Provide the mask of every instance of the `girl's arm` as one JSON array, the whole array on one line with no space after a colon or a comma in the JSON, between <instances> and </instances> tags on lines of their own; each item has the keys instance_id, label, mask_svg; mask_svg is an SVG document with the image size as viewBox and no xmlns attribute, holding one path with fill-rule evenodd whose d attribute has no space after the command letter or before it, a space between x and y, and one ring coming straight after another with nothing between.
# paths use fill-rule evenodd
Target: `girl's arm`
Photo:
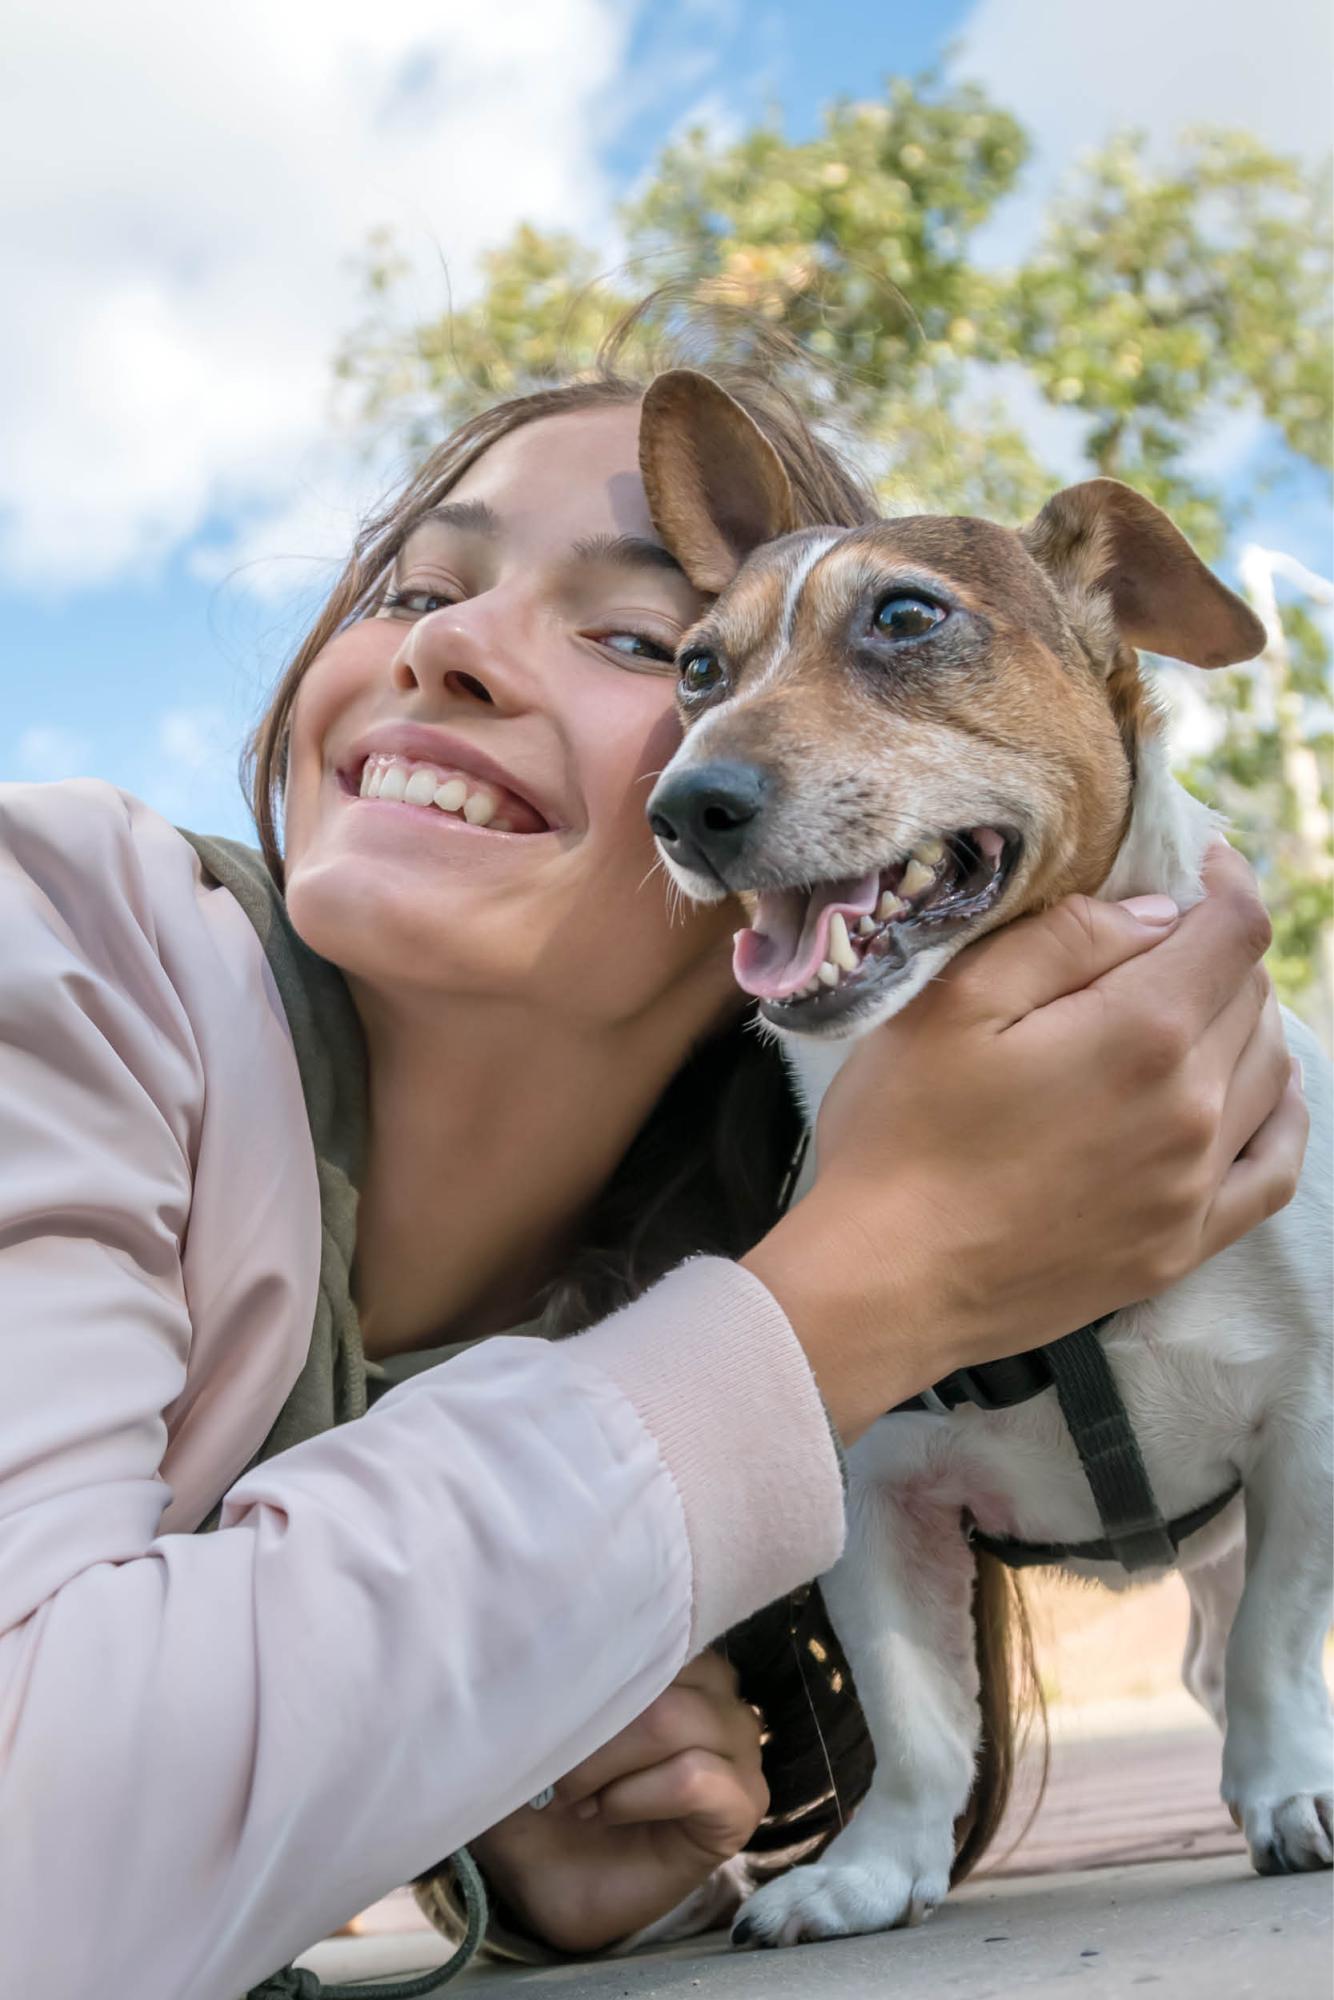
<instances>
[{"instance_id":1,"label":"girl's arm","mask_svg":"<svg viewBox=\"0 0 1334 2000\"><path fill-rule=\"evenodd\" d=\"M219 963L200 980L180 956L199 923L199 888L189 851L170 830L100 787L0 790L0 1341L5 1365L0 1470L0 1939L6 1989L230 2000L368 1902L504 1816L628 1724L720 1628L830 1563L843 1534L839 1465L807 1365L782 1316L756 1280L728 1263L692 1264L615 1320L561 1345L503 1338L402 1385L362 1420L270 1460L232 1486L217 1533L163 1534L173 1447L209 1420L190 1377L195 1326L209 1269L254 1259L261 1232L199 1251L212 1214L199 1190L220 1127L239 1118L252 1166L273 1157L272 1119L292 1103L295 1057L254 1023L245 1097L216 1075L217 1011L237 1006ZM253 1347L265 1351L265 1297L277 1312L286 1272L255 1272ZM253 1429L262 1437L291 1377L283 1352ZM295 1205L308 1177L302 1132L286 1127ZM250 938L252 998L264 1002L259 946Z\"/></svg>"}]
</instances>

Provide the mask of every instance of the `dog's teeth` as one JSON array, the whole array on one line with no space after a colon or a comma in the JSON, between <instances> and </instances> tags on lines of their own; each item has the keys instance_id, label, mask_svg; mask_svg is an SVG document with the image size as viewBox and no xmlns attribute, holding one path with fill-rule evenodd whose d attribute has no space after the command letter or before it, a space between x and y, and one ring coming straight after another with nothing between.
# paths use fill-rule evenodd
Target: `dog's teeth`
<instances>
[{"instance_id":1,"label":"dog's teeth","mask_svg":"<svg viewBox=\"0 0 1334 2000\"><path fill-rule=\"evenodd\" d=\"M839 983L839 968L827 960L820 965L817 976L818 983L830 989Z\"/></svg>"},{"instance_id":2,"label":"dog's teeth","mask_svg":"<svg viewBox=\"0 0 1334 2000\"><path fill-rule=\"evenodd\" d=\"M934 871L914 856L909 860L900 883L900 889L903 895L910 899L931 885L935 878Z\"/></svg>"},{"instance_id":3,"label":"dog's teeth","mask_svg":"<svg viewBox=\"0 0 1334 2000\"><path fill-rule=\"evenodd\" d=\"M856 970L859 960L851 944L845 918L841 912L835 911L830 920L829 931L829 948L830 958L836 966L849 973Z\"/></svg>"},{"instance_id":4,"label":"dog's teeth","mask_svg":"<svg viewBox=\"0 0 1334 2000\"><path fill-rule=\"evenodd\" d=\"M877 928L876 920L869 915L863 915L857 919L856 932L863 937L871 935Z\"/></svg>"},{"instance_id":5,"label":"dog's teeth","mask_svg":"<svg viewBox=\"0 0 1334 2000\"><path fill-rule=\"evenodd\" d=\"M939 838L933 837L919 843L914 852L914 857L929 868L935 869L945 857L945 843Z\"/></svg>"},{"instance_id":6,"label":"dog's teeth","mask_svg":"<svg viewBox=\"0 0 1334 2000\"><path fill-rule=\"evenodd\" d=\"M882 922L894 920L906 911L907 905L901 898L892 892L887 891L881 896L876 913L877 919Z\"/></svg>"}]
</instances>

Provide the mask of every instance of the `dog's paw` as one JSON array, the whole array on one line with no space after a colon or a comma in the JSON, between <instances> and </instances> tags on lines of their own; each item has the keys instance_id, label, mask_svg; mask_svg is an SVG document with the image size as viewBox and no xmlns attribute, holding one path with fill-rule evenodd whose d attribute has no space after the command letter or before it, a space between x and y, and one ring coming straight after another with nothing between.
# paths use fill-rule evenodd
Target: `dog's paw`
<instances>
[{"instance_id":1,"label":"dog's paw","mask_svg":"<svg viewBox=\"0 0 1334 2000\"><path fill-rule=\"evenodd\" d=\"M823 1861L800 1867L758 1889L746 1902L731 1935L734 1945L746 1947L776 1947L920 1924L944 1897L948 1888L948 1865L941 1873L907 1870L887 1856L873 1864Z\"/></svg>"},{"instance_id":2,"label":"dog's paw","mask_svg":"<svg viewBox=\"0 0 1334 2000\"><path fill-rule=\"evenodd\" d=\"M1334 1862L1334 1793L1296 1793L1277 1804L1242 1805L1240 1818L1254 1868L1262 1875L1302 1872L1331 1867Z\"/></svg>"}]
</instances>

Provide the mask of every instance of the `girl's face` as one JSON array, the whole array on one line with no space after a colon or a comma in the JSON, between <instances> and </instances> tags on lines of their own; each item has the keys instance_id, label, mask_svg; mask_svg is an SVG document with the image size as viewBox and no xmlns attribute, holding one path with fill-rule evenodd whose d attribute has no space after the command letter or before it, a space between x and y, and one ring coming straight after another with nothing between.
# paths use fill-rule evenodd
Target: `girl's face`
<instances>
[{"instance_id":1,"label":"girl's face","mask_svg":"<svg viewBox=\"0 0 1334 2000\"><path fill-rule=\"evenodd\" d=\"M684 1013L695 1021L724 1006L731 987L725 939L737 916L730 904L672 917L644 815L644 801L678 741L671 656L702 603L654 533L637 467L638 405L615 405L536 420L492 444L403 547L383 610L334 637L305 675L293 710L285 827L287 899L295 926L307 943L369 989L539 999L564 1014L603 1022L629 1020L688 988L697 997Z\"/></svg>"}]
</instances>

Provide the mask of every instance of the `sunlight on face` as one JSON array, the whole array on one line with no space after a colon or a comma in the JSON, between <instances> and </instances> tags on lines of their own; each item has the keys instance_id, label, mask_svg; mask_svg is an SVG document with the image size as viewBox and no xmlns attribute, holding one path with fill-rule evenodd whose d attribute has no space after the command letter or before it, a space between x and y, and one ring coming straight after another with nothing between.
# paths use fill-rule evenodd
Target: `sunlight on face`
<instances>
[{"instance_id":1,"label":"sunlight on face","mask_svg":"<svg viewBox=\"0 0 1334 2000\"><path fill-rule=\"evenodd\" d=\"M599 1020L628 1019L686 982L715 985L720 1005L729 988L725 939L737 916L731 906L673 918L643 811L648 792L678 742L671 653L702 602L656 538L637 469L638 405L566 413L529 424L492 445L404 546L383 610L334 638L307 673L294 710L286 819L288 901L295 925L311 947L372 987L535 1000ZM501 831L427 804L358 795L368 755L382 768L433 772L445 785L491 796Z\"/></svg>"}]
</instances>

